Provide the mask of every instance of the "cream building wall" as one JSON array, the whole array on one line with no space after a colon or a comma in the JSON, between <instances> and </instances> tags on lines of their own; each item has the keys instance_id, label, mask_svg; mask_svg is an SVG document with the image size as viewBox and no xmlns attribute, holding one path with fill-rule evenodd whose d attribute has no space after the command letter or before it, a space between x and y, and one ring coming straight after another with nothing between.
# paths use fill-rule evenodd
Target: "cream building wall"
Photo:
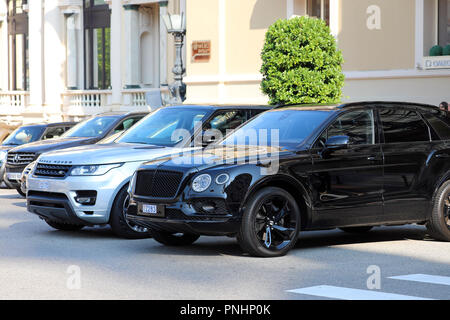
<instances>
[{"instance_id":1,"label":"cream building wall","mask_svg":"<svg viewBox=\"0 0 450 320\"><path fill-rule=\"evenodd\" d=\"M427 55L429 48L436 43L437 0L330 0L330 29L337 39L339 47L343 53L345 61L343 68L346 78L342 101L375 100L390 100L413 101L436 104L445 100L450 101L450 70L422 70L423 57ZM260 53L264 43L264 36L268 26L277 20L307 14L307 0L188 0L187 5L187 76L185 80L188 86L187 103L267 103L268 99L260 92ZM211 58L209 62L192 62L189 55L192 41L211 40Z\"/></svg>"}]
</instances>

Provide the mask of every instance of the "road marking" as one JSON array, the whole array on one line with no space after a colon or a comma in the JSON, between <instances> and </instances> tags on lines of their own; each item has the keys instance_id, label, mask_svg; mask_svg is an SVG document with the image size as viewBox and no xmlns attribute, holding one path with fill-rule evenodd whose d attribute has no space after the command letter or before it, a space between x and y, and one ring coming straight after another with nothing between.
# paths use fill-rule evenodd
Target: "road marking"
<instances>
[{"instance_id":1,"label":"road marking","mask_svg":"<svg viewBox=\"0 0 450 320\"><path fill-rule=\"evenodd\" d=\"M323 297L339 299L346 300L431 300L433 299L396 294L372 290L365 290L340 287L324 285L320 285L311 287L288 290L288 292Z\"/></svg>"},{"instance_id":2,"label":"road marking","mask_svg":"<svg viewBox=\"0 0 450 320\"><path fill-rule=\"evenodd\" d=\"M412 274L408 275L405 275L388 277L388 278L393 279L409 281L421 282L424 283L437 284L450 286L450 277L444 276L440 276L424 274Z\"/></svg>"}]
</instances>

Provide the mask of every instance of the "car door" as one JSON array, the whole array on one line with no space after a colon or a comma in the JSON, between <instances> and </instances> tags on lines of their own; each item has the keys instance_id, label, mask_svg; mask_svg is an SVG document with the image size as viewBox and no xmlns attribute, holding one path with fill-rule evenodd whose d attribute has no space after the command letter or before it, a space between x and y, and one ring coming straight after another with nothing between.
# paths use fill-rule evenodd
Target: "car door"
<instances>
[{"instance_id":1,"label":"car door","mask_svg":"<svg viewBox=\"0 0 450 320\"><path fill-rule=\"evenodd\" d=\"M384 217L385 221L403 221L425 217L427 210L428 203L426 186L424 183L426 171L426 164L428 156L432 150L430 134L430 129L416 110L401 106L389 106L391 107L380 108L380 119L382 124L384 141L382 145L382 149L384 157L384 175L383 179Z\"/></svg>"},{"instance_id":2,"label":"car door","mask_svg":"<svg viewBox=\"0 0 450 320\"><path fill-rule=\"evenodd\" d=\"M312 170L309 176L313 194L314 217L313 224L317 227L360 225L376 223L382 214L382 155L375 109L367 108L352 110L338 116L321 135L311 150L313 162ZM324 146L327 139L338 136L348 136L350 140L347 145L330 149Z\"/></svg>"}]
</instances>

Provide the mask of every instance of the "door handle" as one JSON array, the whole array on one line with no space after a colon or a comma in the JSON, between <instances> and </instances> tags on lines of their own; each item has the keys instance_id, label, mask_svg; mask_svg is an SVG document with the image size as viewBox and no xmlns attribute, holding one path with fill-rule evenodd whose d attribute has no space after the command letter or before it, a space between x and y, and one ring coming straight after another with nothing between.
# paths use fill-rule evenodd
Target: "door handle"
<instances>
[{"instance_id":1,"label":"door handle","mask_svg":"<svg viewBox=\"0 0 450 320\"><path fill-rule=\"evenodd\" d=\"M374 156L368 156L367 159L369 161L379 161L380 159L378 157Z\"/></svg>"}]
</instances>

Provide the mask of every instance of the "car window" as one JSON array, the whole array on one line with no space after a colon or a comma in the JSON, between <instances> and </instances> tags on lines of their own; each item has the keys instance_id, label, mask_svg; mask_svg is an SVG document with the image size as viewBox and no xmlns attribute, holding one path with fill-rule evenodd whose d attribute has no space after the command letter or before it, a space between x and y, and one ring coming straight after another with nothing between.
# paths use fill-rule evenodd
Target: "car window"
<instances>
[{"instance_id":1,"label":"car window","mask_svg":"<svg viewBox=\"0 0 450 320\"><path fill-rule=\"evenodd\" d=\"M175 108L165 107L157 110L149 115L122 135L116 142L123 143L130 143L151 144L165 146L174 146L188 137L181 136L181 133L187 134L190 137L194 129L195 123L204 120L210 114L210 110L201 107L197 108Z\"/></svg>"},{"instance_id":2,"label":"car window","mask_svg":"<svg viewBox=\"0 0 450 320\"><path fill-rule=\"evenodd\" d=\"M3 145L20 145L36 141L40 139L45 128L41 126L24 126L20 127L13 132L3 141Z\"/></svg>"},{"instance_id":3,"label":"car window","mask_svg":"<svg viewBox=\"0 0 450 320\"><path fill-rule=\"evenodd\" d=\"M95 116L97 117L90 118L84 121L79 123L63 134L62 137L96 137L101 136L110 130L111 128L117 120L118 116Z\"/></svg>"},{"instance_id":4,"label":"car window","mask_svg":"<svg viewBox=\"0 0 450 320\"><path fill-rule=\"evenodd\" d=\"M43 135L42 140L56 138L62 135L65 131L64 127L51 127L47 128Z\"/></svg>"},{"instance_id":5,"label":"car window","mask_svg":"<svg viewBox=\"0 0 450 320\"><path fill-rule=\"evenodd\" d=\"M338 117L325 131L321 136L319 140L320 144L324 145L327 139L334 136L348 136L350 139L350 144L356 145L369 144L375 144L375 125L373 111L371 110L359 110L348 112Z\"/></svg>"},{"instance_id":6,"label":"car window","mask_svg":"<svg viewBox=\"0 0 450 320\"><path fill-rule=\"evenodd\" d=\"M276 109L262 113L250 120L219 143L223 145L247 145L270 146L274 145L290 149L296 147L306 139L332 115L335 111L321 110L302 110L302 108L288 108L286 109Z\"/></svg>"},{"instance_id":7,"label":"car window","mask_svg":"<svg viewBox=\"0 0 450 320\"><path fill-rule=\"evenodd\" d=\"M118 133L128 129L131 127L143 117L135 117L133 118L129 118L123 121L115 128L113 134Z\"/></svg>"},{"instance_id":8,"label":"car window","mask_svg":"<svg viewBox=\"0 0 450 320\"><path fill-rule=\"evenodd\" d=\"M425 113L423 115L428 122L441 140L446 140L450 139L450 119L446 116L445 112L436 112L435 114Z\"/></svg>"},{"instance_id":9,"label":"car window","mask_svg":"<svg viewBox=\"0 0 450 320\"><path fill-rule=\"evenodd\" d=\"M235 110L233 111L229 111L220 113L215 116L209 122L205 124L205 129L210 129L219 130L224 137L228 130L233 130L239 126L247 120L247 112L244 110Z\"/></svg>"},{"instance_id":10,"label":"car window","mask_svg":"<svg viewBox=\"0 0 450 320\"><path fill-rule=\"evenodd\" d=\"M393 143L417 141L430 141L429 131L427 125L417 113L416 111L399 108L385 108L380 110L380 114L383 130L385 143Z\"/></svg>"}]
</instances>

